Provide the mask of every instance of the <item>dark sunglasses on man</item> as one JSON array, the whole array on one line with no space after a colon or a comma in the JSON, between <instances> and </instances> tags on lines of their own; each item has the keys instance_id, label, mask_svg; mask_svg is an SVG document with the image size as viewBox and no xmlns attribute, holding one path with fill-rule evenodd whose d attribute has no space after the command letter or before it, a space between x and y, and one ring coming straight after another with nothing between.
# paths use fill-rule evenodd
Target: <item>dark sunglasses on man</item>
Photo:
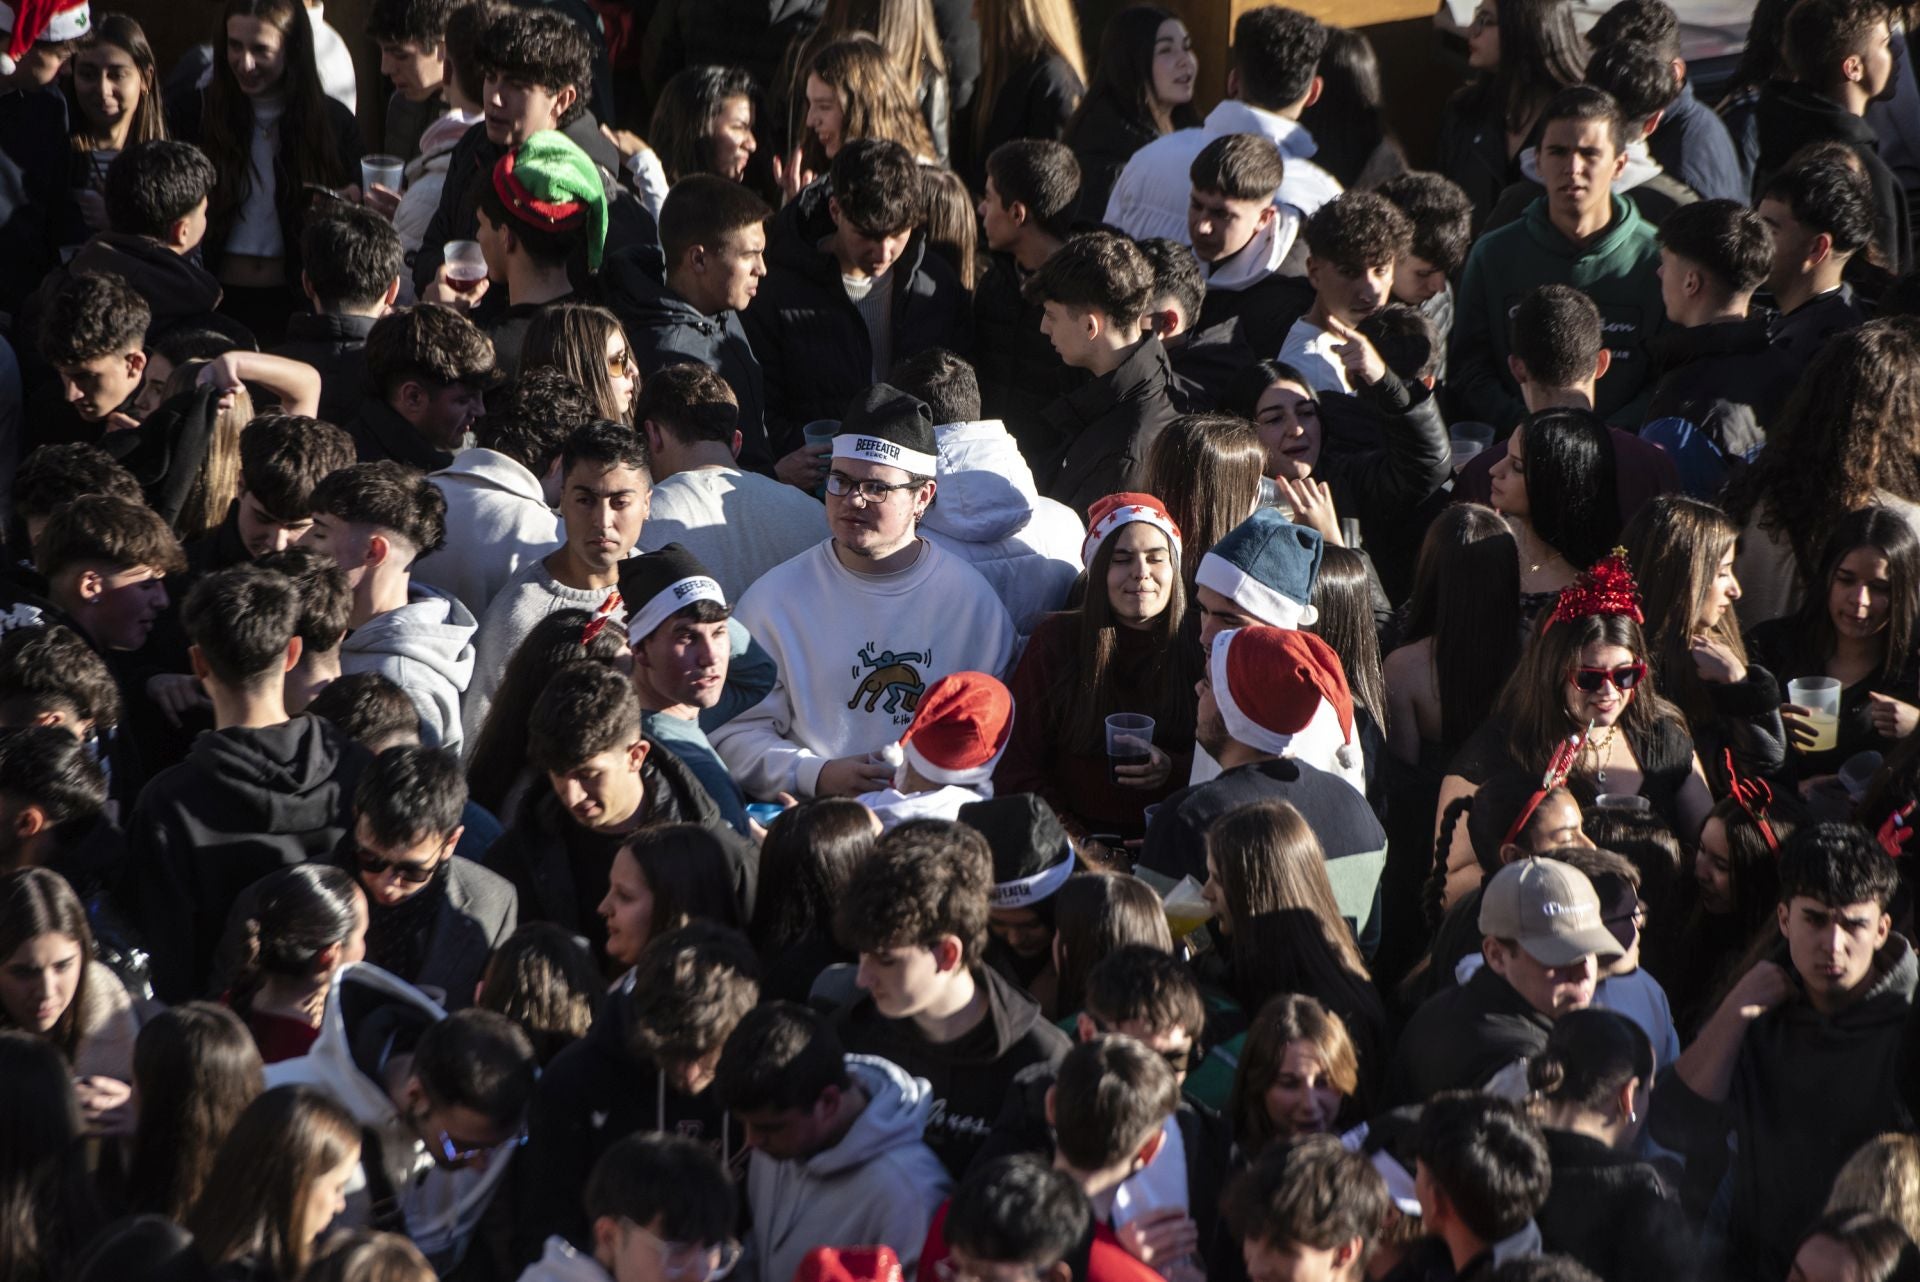
<instances>
[{"instance_id":1,"label":"dark sunglasses on man","mask_svg":"<svg viewBox=\"0 0 1920 1282\"><path fill-rule=\"evenodd\" d=\"M355 856L357 865L362 872L372 876L384 875L390 871L402 881L412 885L422 885L431 880L438 866L438 861L420 862L387 859L363 847L356 847Z\"/></svg>"}]
</instances>

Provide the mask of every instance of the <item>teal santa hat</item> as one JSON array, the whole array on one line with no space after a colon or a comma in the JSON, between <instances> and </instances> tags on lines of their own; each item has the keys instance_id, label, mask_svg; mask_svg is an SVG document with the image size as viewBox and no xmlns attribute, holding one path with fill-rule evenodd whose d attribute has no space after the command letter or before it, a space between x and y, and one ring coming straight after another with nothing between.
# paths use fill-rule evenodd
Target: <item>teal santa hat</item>
<instances>
[{"instance_id":1,"label":"teal santa hat","mask_svg":"<svg viewBox=\"0 0 1920 1282\"><path fill-rule=\"evenodd\" d=\"M1228 598L1248 614L1269 626L1290 629L1308 627L1318 620L1310 597L1323 560L1324 542L1319 532L1292 522L1274 508L1261 508L1231 531L1203 556L1195 582Z\"/></svg>"}]
</instances>

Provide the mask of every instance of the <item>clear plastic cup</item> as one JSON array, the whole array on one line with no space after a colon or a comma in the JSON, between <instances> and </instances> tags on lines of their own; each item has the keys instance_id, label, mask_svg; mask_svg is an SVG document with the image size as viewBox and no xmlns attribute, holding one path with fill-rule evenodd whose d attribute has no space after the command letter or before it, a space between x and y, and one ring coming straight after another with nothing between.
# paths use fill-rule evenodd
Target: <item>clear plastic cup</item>
<instances>
[{"instance_id":1,"label":"clear plastic cup","mask_svg":"<svg viewBox=\"0 0 1920 1282\"><path fill-rule=\"evenodd\" d=\"M370 191L376 184L398 194L402 188L405 164L400 156L386 154L364 155L361 162L363 192Z\"/></svg>"},{"instance_id":2,"label":"clear plastic cup","mask_svg":"<svg viewBox=\"0 0 1920 1282\"><path fill-rule=\"evenodd\" d=\"M1105 718L1105 738L1110 782L1118 786L1130 786L1116 772L1119 767L1147 765L1151 760L1151 747L1156 724L1154 718L1141 714L1117 713Z\"/></svg>"},{"instance_id":3,"label":"clear plastic cup","mask_svg":"<svg viewBox=\"0 0 1920 1282\"><path fill-rule=\"evenodd\" d=\"M1476 456L1493 445L1496 435L1495 429L1489 424L1469 421L1452 424L1449 430L1452 468L1456 473Z\"/></svg>"},{"instance_id":4,"label":"clear plastic cup","mask_svg":"<svg viewBox=\"0 0 1920 1282\"><path fill-rule=\"evenodd\" d=\"M1837 726L1842 690L1841 682L1835 678L1822 676L1789 680L1787 694L1789 703L1808 710L1805 722L1813 732L1813 741L1800 750L1810 753L1833 750L1837 745Z\"/></svg>"}]
</instances>

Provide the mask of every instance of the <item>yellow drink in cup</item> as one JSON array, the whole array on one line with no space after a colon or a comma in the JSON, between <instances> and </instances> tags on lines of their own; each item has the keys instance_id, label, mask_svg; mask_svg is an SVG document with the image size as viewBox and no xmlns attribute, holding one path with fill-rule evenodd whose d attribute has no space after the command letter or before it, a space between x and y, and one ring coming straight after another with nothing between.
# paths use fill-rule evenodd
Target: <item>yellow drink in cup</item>
<instances>
[{"instance_id":1,"label":"yellow drink in cup","mask_svg":"<svg viewBox=\"0 0 1920 1282\"><path fill-rule=\"evenodd\" d=\"M1837 725L1842 688L1839 679L1823 676L1794 679L1788 683L1787 695L1788 703L1807 710L1804 722L1814 735L1813 742L1801 749L1807 752L1827 751L1837 747Z\"/></svg>"},{"instance_id":2,"label":"yellow drink in cup","mask_svg":"<svg viewBox=\"0 0 1920 1282\"><path fill-rule=\"evenodd\" d=\"M1837 747L1837 714L1831 712L1817 711L1810 714L1805 720L1808 726L1814 733L1813 743L1805 750L1811 752L1817 752L1831 750Z\"/></svg>"}]
</instances>

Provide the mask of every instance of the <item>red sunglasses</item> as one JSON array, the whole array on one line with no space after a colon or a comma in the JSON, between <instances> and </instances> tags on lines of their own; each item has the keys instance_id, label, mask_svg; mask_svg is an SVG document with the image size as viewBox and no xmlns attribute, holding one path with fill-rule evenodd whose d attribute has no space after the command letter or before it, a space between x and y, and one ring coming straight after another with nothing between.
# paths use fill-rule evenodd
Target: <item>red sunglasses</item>
<instances>
[{"instance_id":1,"label":"red sunglasses","mask_svg":"<svg viewBox=\"0 0 1920 1282\"><path fill-rule=\"evenodd\" d=\"M1648 670L1646 663L1637 662L1613 668L1575 667L1569 670L1569 682L1585 693L1598 693L1605 685L1610 683L1621 692L1631 691L1646 677Z\"/></svg>"}]
</instances>

